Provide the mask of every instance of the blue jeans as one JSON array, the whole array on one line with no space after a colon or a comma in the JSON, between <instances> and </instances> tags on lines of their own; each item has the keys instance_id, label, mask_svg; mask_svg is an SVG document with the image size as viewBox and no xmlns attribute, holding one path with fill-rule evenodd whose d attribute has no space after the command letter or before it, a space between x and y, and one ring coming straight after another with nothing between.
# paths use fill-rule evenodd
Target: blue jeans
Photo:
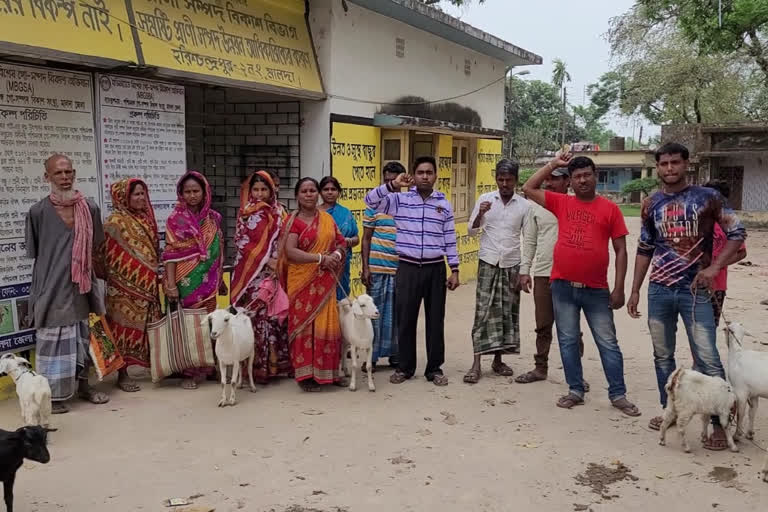
<instances>
[{"instance_id":1,"label":"blue jeans","mask_svg":"<svg viewBox=\"0 0 768 512\"><path fill-rule=\"evenodd\" d=\"M697 292L695 299L688 283L666 286L650 282L648 292L648 325L653 345L655 369L662 408L667 406L667 395L664 388L670 376L676 368L675 353L678 315L682 318L689 342L694 362L694 369L709 376L725 377L724 371L716 344L716 329L713 311L708 292L704 290Z\"/></svg>"},{"instance_id":2,"label":"blue jeans","mask_svg":"<svg viewBox=\"0 0 768 512\"><path fill-rule=\"evenodd\" d=\"M612 309L609 304L610 292L606 289L584 288L572 287L567 281L555 280L551 285L556 327L562 362L570 393L583 398L585 394L579 344L581 336L580 321L580 314L582 310L598 348L603 367L609 386L609 400L614 401L626 397L626 388L624 380L623 357L617 341Z\"/></svg>"}]
</instances>

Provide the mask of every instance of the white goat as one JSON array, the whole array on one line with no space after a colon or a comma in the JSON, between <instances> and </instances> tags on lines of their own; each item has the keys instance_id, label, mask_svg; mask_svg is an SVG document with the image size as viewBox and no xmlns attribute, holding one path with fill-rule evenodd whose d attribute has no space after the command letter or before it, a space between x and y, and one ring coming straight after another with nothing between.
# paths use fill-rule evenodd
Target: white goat
<instances>
[{"instance_id":1,"label":"white goat","mask_svg":"<svg viewBox=\"0 0 768 512\"><path fill-rule=\"evenodd\" d=\"M30 363L24 358L10 354L5 354L0 359L0 375L5 374L9 375L15 383L23 420L25 425L49 427L52 406L51 401L51 389L48 381L45 377L34 372Z\"/></svg>"},{"instance_id":2,"label":"white goat","mask_svg":"<svg viewBox=\"0 0 768 512\"><path fill-rule=\"evenodd\" d=\"M746 436L750 440L754 438L754 424L757 411L759 398L768 398L768 352L762 352L742 349L743 338L748 334L742 325L736 322L731 322L725 326L726 337L728 348L727 375L737 400L736 438L738 439L744 432L744 423L747 404L749 405L749 415Z\"/></svg>"},{"instance_id":3,"label":"white goat","mask_svg":"<svg viewBox=\"0 0 768 512\"><path fill-rule=\"evenodd\" d=\"M216 341L215 350L221 376L222 394L218 406L236 405L235 392L235 387L242 384L241 362L247 360L251 392L255 392L256 388L253 379L253 363L255 355L254 334L251 320L241 309L234 316L228 309L219 309L207 315L204 321L209 322L211 338ZM231 368L231 379L227 378L227 368ZM227 397L227 383L230 387L229 397Z\"/></svg>"},{"instance_id":4,"label":"white goat","mask_svg":"<svg viewBox=\"0 0 768 512\"><path fill-rule=\"evenodd\" d=\"M371 319L379 318L379 312L372 298L365 293L352 300L348 297L340 301L338 305L343 342L340 370L346 374L346 355L348 348L351 354L353 367L349 387L350 391L356 391L356 377L358 365L358 357L365 357L367 365L368 387L369 391L375 391L372 362L374 333Z\"/></svg>"},{"instance_id":5,"label":"white goat","mask_svg":"<svg viewBox=\"0 0 768 512\"><path fill-rule=\"evenodd\" d=\"M685 436L685 429L695 414L701 415L703 430L701 435L702 441L706 441L708 437L708 428L711 416L717 416L725 432L729 448L734 452L739 451L729 430L730 414L736 402L736 398L729 384L724 380L718 377L711 377L692 370L678 368L669 378L665 388L668 395L668 404L664 411L663 421L660 430L660 445L665 445L666 432L670 425L676 421L683 448L686 453L691 451Z\"/></svg>"}]
</instances>

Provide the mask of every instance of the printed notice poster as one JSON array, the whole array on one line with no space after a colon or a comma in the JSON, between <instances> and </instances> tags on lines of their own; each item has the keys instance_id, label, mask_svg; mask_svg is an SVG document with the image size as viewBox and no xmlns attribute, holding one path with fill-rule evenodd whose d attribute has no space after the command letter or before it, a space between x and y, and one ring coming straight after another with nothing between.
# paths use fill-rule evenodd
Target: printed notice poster
<instances>
[{"instance_id":1,"label":"printed notice poster","mask_svg":"<svg viewBox=\"0 0 768 512\"><path fill-rule=\"evenodd\" d=\"M502 157L502 141L498 139L480 139L477 141L476 170L476 198L485 193L496 191L497 187L495 180L495 166Z\"/></svg>"},{"instance_id":2,"label":"printed notice poster","mask_svg":"<svg viewBox=\"0 0 768 512\"><path fill-rule=\"evenodd\" d=\"M30 327L28 296L33 262L25 257L25 218L30 207L48 194L50 190L44 179L44 161L54 153L64 153L70 157L77 172L77 187L84 195L92 197L98 203L100 198L96 161L91 75L48 68L10 65L0 62L0 167L0 353L21 350L33 344L34 337Z\"/></svg>"},{"instance_id":3,"label":"printed notice poster","mask_svg":"<svg viewBox=\"0 0 768 512\"><path fill-rule=\"evenodd\" d=\"M339 203L351 211L358 225L358 231L361 237L363 233L362 220L366 206L364 200L366 193L381 184L380 151L381 129L375 127L341 123L333 123L331 143L332 175L338 179L342 187ZM353 293L357 295L365 292L360 279L362 266L359 243L353 250L351 265L351 285Z\"/></svg>"},{"instance_id":4,"label":"printed notice poster","mask_svg":"<svg viewBox=\"0 0 768 512\"><path fill-rule=\"evenodd\" d=\"M176 202L176 183L186 170L185 121L185 90L183 86L154 81L111 75L97 75L97 84L99 111L99 137L102 165L104 218L112 212L111 184L126 178L141 178L147 185L160 232L164 232L166 221Z\"/></svg>"}]
</instances>

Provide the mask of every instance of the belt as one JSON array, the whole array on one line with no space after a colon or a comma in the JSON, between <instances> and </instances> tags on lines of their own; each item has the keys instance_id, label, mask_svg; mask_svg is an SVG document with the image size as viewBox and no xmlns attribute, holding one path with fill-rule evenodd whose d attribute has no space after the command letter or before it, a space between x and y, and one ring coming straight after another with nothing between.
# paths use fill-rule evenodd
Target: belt
<instances>
[{"instance_id":1,"label":"belt","mask_svg":"<svg viewBox=\"0 0 768 512\"><path fill-rule=\"evenodd\" d=\"M568 281L562 281L565 283L574 288L587 288L587 286L585 284L576 282Z\"/></svg>"}]
</instances>

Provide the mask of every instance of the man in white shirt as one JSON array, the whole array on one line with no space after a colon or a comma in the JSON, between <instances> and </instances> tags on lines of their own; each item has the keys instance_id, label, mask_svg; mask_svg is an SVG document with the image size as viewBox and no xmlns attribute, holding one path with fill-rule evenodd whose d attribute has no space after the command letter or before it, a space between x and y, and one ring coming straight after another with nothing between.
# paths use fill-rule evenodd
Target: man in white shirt
<instances>
[{"instance_id":1,"label":"man in white shirt","mask_svg":"<svg viewBox=\"0 0 768 512\"><path fill-rule=\"evenodd\" d=\"M504 158L496 166L497 191L484 194L479 197L469 221L469 234L474 235L482 230L480 242L476 295L476 307L472 336L474 351L474 363L464 378L465 383L473 384L478 382L481 376L481 357L485 354L494 354L492 369L496 375L511 376L514 371L502 361L503 354L519 353L520 342L519 329L519 302L518 273L520 262L520 242L522 226L530 205L528 201L515 194L519 168L518 163Z\"/></svg>"},{"instance_id":2,"label":"man in white shirt","mask_svg":"<svg viewBox=\"0 0 768 512\"><path fill-rule=\"evenodd\" d=\"M528 294L533 289L535 309L536 339L535 369L517 377L515 381L522 384L546 380L548 372L548 357L553 337L554 314L550 284L554 247L558 234L558 222L554 215L543 207L531 202L523 227L523 239L522 262L520 266L520 288ZM571 179L566 168L554 170L544 184L544 188L556 193L567 194ZM584 347L583 340L580 339L580 351L583 356ZM589 391L589 386L585 380L585 391Z\"/></svg>"}]
</instances>

